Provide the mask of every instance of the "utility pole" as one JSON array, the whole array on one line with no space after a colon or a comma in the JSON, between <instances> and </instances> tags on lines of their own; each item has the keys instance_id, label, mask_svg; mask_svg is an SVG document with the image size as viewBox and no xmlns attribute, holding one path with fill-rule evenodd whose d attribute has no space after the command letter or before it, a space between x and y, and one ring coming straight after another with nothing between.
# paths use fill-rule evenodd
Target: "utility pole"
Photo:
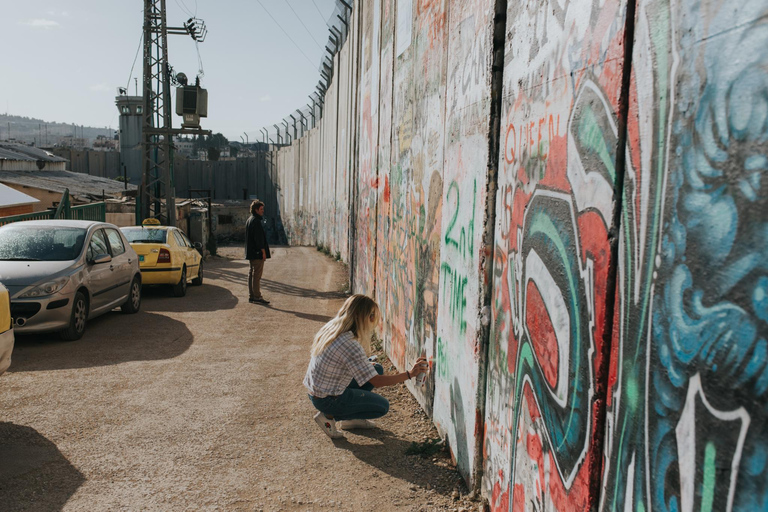
<instances>
[{"instance_id":1,"label":"utility pole","mask_svg":"<svg viewBox=\"0 0 768 512\"><path fill-rule=\"evenodd\" d=\"M170 84L172 79L169 63L167 39L169 33L189 35L198 40L201 26L168 27L166 21L166 0L144 0L143 49L143 98L144 102L143 117L143 166L144 170L140 192L140 216L142 220L150 217L161 218L170 226L176 226L175 193L173 174L173 135L187 134L210 135L210 131L186 128L172 129Z\"/></svg>"}]
</instances>

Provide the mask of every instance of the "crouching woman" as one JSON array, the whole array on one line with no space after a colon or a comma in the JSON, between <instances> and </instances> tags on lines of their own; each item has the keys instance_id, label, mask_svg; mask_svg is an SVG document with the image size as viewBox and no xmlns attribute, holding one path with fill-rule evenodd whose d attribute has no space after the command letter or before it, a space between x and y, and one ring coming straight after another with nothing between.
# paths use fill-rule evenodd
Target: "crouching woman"
<instances>
[{"instance_id":1,"label":"crouching woman","mask_svg":"<svg viewBox=\"0 0 768 512\"><path fill-rule=\"evenodd\" d=\"M341 421L340 427L346 430L356 428L371 428L375 426L370 420L384 416L389 411L389 403L387 399L373 392L374 388L399 384L426 371L427 365L424 358L419 358L411 370L393 375L384 375L381 364L372 364L367 357L373 332L380 319L379 308L375 301L365 295L353 295L347 299L335 317L321 328L315 337L311 349L311 359L304 380L311 401L319 412L313 417L325 434L332 438L338 438L344 436L337 430L336 421Z\"/></svg>"}]
</instances>

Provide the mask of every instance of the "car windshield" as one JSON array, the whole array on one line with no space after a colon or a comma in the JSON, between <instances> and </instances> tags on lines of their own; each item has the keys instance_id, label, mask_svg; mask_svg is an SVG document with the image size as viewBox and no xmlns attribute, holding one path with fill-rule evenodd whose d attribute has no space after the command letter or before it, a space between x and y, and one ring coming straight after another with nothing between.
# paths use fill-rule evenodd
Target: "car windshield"
<instances>
[{"instance_id":1,"label":"car windshield","mask_svg":"<svg viewBox=\"0 0 768 512\"><path fill-rule=\"evenodd\" d=\"M129 243L166 243L166 235L167 231L163 229L158 229L142 227L131 227L129 228L121 228L121 230L127 239Z\"/></svg>"},{"instance_id":2,"label":"car windshield","mask_svg":"<svg viewBox=\"0 0 768 512\"><path fill-rule=\"evenodd\" d=\"M78 258L82 251L86 235L86 229L78 228L43 226L26 226L19 224L11 224L0 229L0 260L11 261L69 261Z\"/></svg>"}]
</instances>

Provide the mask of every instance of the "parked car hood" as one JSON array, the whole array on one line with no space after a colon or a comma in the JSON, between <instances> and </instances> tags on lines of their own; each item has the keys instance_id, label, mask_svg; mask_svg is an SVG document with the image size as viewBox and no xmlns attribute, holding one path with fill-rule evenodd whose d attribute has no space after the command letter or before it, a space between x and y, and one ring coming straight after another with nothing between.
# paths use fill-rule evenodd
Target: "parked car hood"
<instances>
[{"instance_id":1,"label":"parked car hood","mask_svg":"<svg viewBox=\"0 0 768 512\"><path fill-rule=\"evenodd\" d=\"M49 277L52 279L57 277L65 271L76 266L75 261L0 261L0 280L9 290L13 287L33 285Z\"/></svg>"}]
</instances>

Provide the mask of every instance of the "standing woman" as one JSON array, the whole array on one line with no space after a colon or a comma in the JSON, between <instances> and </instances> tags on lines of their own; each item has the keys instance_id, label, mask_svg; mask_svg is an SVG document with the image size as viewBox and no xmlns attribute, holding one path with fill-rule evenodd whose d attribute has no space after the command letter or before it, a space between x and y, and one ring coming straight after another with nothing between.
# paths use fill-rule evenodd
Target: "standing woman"
<instances>
[{"instance_id":1,"label":"standing woman","mask_svg":"<svg viewBox=\"0 0 768 512\"><path fill-rule=\"evenodd\" d=\"M383 417L389 410L388 399L372 392L373 388L399 384L426 371L427 366L425 358L418 358L411 370L393 375L383 375L383 367L379 364L372 364L365 355L370 349L371 337L380 317L379 307L374 300L364 295L353 295L347 299L335 317L321 328L315 337L311 349L311 359L304 380L311 401L318 412L313 418L327 436L337 438L344 436L336 429L336 420L342 420L341 428L346 430L354 428L371 428L375 426L369 419Z\"/></svg>"}]
</instances>

